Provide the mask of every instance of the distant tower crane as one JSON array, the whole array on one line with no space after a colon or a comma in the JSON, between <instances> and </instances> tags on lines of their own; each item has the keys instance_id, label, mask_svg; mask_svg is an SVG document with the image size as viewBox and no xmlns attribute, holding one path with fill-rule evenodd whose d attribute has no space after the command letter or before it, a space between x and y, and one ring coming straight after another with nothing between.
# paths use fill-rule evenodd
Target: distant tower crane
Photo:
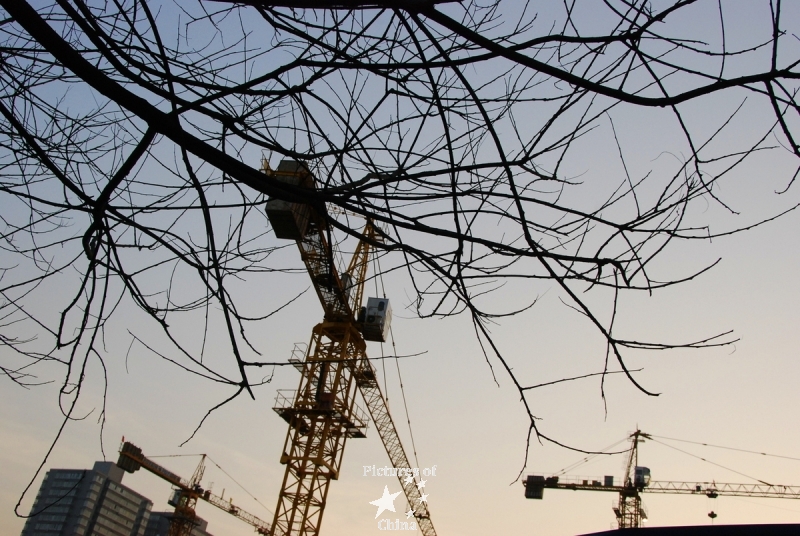
<instances>
[{"instance_id":1,"label":"distant tower crane","mask_svg":"<svg viewBox=\"0 0 800 536\"><path fill-rule=\"evenodd\" d=\"M261 535L267 536L271 534L268 523L234 505L231 501L215 495L208 490L204 490L200 485L204 470L205 454L201 460L191 479L187 481L143 455L142 449L129 442L125 442L124 437L120 449L120 454L117 464L121 469L131 473L143 468L165 480L175 487L173 495L169 500L169 504L175 507L175 513L170 523L169 536L190 536L192 529L196 523L195 507L198 499L205 501L251 525Z\"/></svg>"},{"instance_id":2,"label":"distant tower crane","mask_svg":"<svg viewBox=\"0 0 800 536\"><path fill-rule=\"evenodd\" d=\"M543 499L544 488L575 490L614 492L619 494L618 504L613 508L620 529L641 527L647 516L642 504L641 493L704 495L712 499L722 496L757 497L769 498L800 499L800 486L789 486L764 484L745 484L694 482L650 481L650 468L638 466L638 445L646 439L650 439L649 435L638 430L629 437L631 446L622 486L615 486L613 476L605 476L603 480L572 480L560 481L558 476L545 477L540 475L529 475L523 483L525 487L525 497L529 499ZM712 511L709 515L713 520L717 515Z\"/></svg>"},{"instance_id":3,"label":"distant tower crane","mask_svg":"<svg viewBox=\"0 0 800 536\"><path fill-rule=\"evenodd\" d=\"M363 293L371 247L382 240L372 221L368 220L346 272L340 275L334 260L334 251L329 239L329 217L324 203L308 204L270 198L265 209L277 238L295 240L324 311L323 321L314 327L305 360L297 365L301 372L299 388L291 397L279 392L275 410L289 425L281 459L286 468L273 523L273 536L318 536L331 480L338 480L346 439L365 437L367 417L356 405L356 390L360 391L393 466L397 468L410 468L409 462L377 381L376 371L366 356L366 340L385 342L391 319L391 309L387 298L369 298L362 308ZM291 187L316 189L315 179L304 163L284 159L274 171L264 162L261 170ZM399 481L423 536L436 536L428 508L414 481L398 474Z\"/></svg>"}]
</instances>

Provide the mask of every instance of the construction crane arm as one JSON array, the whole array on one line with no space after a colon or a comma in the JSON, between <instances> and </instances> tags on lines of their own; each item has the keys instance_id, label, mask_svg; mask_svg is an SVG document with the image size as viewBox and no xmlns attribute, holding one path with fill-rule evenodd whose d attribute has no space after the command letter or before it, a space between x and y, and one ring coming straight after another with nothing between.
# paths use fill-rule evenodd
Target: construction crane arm
<instances>
[{"instance_id":1,"label":"construction crane arm","mask_svg":"<svg viewBox=\"0 0 800 536\"><path fill-rule=\"evenodd\" d=\"M546 477L532 475L522 482L526 489L526 497L540 499L544 488L571 490L587 490L591 491L620 492L627 488L624 486L614 485L613 481L585 480L570 478L563 480L558 477Z\"/></svg>"},{"instance_id":2,"label":"construction crane arm","mask_svg":"<svg viewBox=\"0 0 800 536\"><path fill-rule=\"evenodd\" d=\"M793 499L800 499L800 486L786 486L782 485L700 482L651 481L647 487L642 490L647 493L704 495L714 498L718 496L759 497Z\"/></svg>"},{"instance_id":3,"label":"construction crane arm","mask_svg":"<svg viewBox=\"0 0 800 536\"><path fill-rule=\"evenodd\" d=\"M652 494L673 494L704 495L711 498L720 496L757 497L771 498L800 499L800 486L788 486L782 485L702 482L651 481L645 486L640 487L607 485L602 481L573 479L562 480L557 477L535 477L535 480L530 478L522 483L534 494L534 489L542 489L547 488L554 489L611 492L621 493L633 490L643 493Z\"/></svg>"},{"instance_id":4,"label":"construction crane arm","mask_svg":"<svg viewBox=\"0 0 800 536\"><path fill-rule=\"evenodd\" d=\"M316 206L270 198L265 209L277 238L295 240L303 260L322 306L327 320L353 320L354 314L346 293L346 285L337 269L332 246L330 242L327 215L327 210L323 204ZM280 181L312 190L316 188L316 180L306 165L300 162L284 159L275 170L271 169L266 161L262 163L262 171Z\"/></svg>"},{"instance_id":5,"label":"construction crane arm","mask_svg":"<svg viewBox=\"0 0 800 536\"><path fill-rule=\"evenodd\" d=\"M215 495L208 490L204 490L198 485L193 486L188 480L184 479L155 462L144 456L140 448L126 441L121 446L119 459L117 465L127 472L132 473L142 468L165 480L174 486L203 500L253 526L258 533L264 535L270 535L270 527L268 523L236 506L230 501Z\"/></svg>"},{"instance_id":6,"label":"construction crane arm","mask_svg":"<svg viewBox=\"0 0 800 536\"><path fill-rule=\"evenodd\" d=\"M165 480L174 486L188 491L192 489L189 481L180 477L174 473L145 457L140 448L129 442L125 441L122 445L120 451L120 455L117 464L119 467L127 472L132 473L143 467L143 468Z\"/></svg>"},{"instance_id":7,"label":"construction crane arm","mask_svg":"<svg viewBox=\"0 0 800 536\"><path fill-rule=\"evenodd\" d=\"M410 464L401 442L376 378L376 372L371 363L365 358L356 374L356 382L365 401L376 428L384 445L393 467L398 468L411 468ZM425 536L437 536L431 520L427 503L423 499L417 484L411 479L407 479L398 474L399 481L409 505L413 510L421 532Z\"/></svg>"},{"instance_id":8,"label":"construction crane arm","mask_svg":"<svg viewBox=\"0 0 800 536\"><path fill-rule=\"evenodd\" d=\"M205 501L253 526L259 534L266 535L270 535L270 528L268 523L234 505L231 500L226 500L205 490L200 497Z\"/></svg>"}]
</instances>

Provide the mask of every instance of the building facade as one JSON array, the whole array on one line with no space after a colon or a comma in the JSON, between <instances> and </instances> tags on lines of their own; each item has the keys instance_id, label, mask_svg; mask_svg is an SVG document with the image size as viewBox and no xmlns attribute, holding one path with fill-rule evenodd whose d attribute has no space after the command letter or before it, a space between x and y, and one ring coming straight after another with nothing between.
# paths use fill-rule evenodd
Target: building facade
<instances>
[{"instance_id":1,"label":"building facade","mask_svg":"<svg viewBox=\"0 0 800 536\"><path fill-rule=\"evenodd\" d=\"M152 512L151 514L143 536L168 536L170 521L174 513L172 512ZM191 536L213 536L207 530L208 522L196 516L195 520L197 524L191 531Z\"/></svg>"},{"instance_id":2,"label":"building facade","mask_svg":"<svg viewBox=\"0 0 800 536\"><path fill-rule=\"evenodd\" d=\"M92 470L52 469L45 476L30 514L35 514L26 521L21 536L144 536L153 504L150 500L121 484L124 472L112 462L96 462Z\"/></svg>"}]
</instances>

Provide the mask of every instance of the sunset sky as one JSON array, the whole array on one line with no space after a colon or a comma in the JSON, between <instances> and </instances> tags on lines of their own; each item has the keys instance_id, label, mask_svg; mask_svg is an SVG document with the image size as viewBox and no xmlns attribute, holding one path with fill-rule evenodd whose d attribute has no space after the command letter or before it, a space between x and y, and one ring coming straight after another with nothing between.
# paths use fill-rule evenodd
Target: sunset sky
<instances>
[{"instance_id":1,"label":"sunset sky","mask_svg":"<svg viewBox=\"0 0 800 536\"><path fill-rule=\"evenodd\" d=\"M687 278L721 259L711 270L681 284L653 292L622 292L614 330L622 338L677 344L693 342L732 330L729 345L709 349L631 350L624 356L637 381L660 396L646 396L621 374L606 376L603 400L599 376L532 390L527 396L543 434L577 449L600 450L617 443L620 451L636 427L659 438L640 445L640 464L650 468L654 480L800 485L800 426L798 422L800 363L800 209L754 229L716 239L672 243L652 267L655 280ZM394 420L412 463L421 469L437 467L424 488L438 535L469 536L500 534L575 535L615 528L615 494L546 490L543 501L526 500L521 482L527 474L551 474L582 460L586 455L533 438L526 458L527 417L507 374L492 355L486 361L468 316L419 320L410 309L413 291L402 270L368 282L365 297L383 293L375 287L383 283L393 308L393 343L368 343L368 356L401 355L404 359L375 361ZM288 426L272 409L277 390L296 389L300 375L291 365L260 370L267 383L255 389L256 400L242 396L212 413L191 441L183 447L208 410L232 394L231 389L183 372L136 340L141 338L167 354L171 351L156 329L130 301L123 301L104 332L108 384L103 427L97 421L103 409L103 371L96 361L91 364L78 414L86 418L69 424L18 509L27 515L47 468L90 468L95 460L115 460L121 437L139 445L147 456L206 453L237 482L209 463L203 485L271 523L285 467L278 462ZM495 291L485 302L501 310L537 300L531 309L490 326L492 335L523 385L532 385L603 371L606 342L583 316L565 304L566 294L550 281L514 283ZM60 369L39 368L39 378L53 383L24 389L0 377L0 534L19 534L24 523L12 511L47 453L61 423L58 399ZM736 214L713 202L698 201L688 212L688 220L720 232L749 225L793 207L800 201L800 184L778 195L789 183L798 163L773 135L770 150L752 156L720 184L718 193ZM401 490L395 478L365 476L365 466L383 467L390 462L372 424L365 439L347 440L341 477L331 485L321 531L326 536L379 535L373 500ZM763 523L800 523L800 502L788 500L692 496L644 495L650 526L710 524L709 511L717 512L716 524ZM614 123L632 177L673 166L686 149L669 110L615 109ZM734 91L689 102L680 109L701 138L746 98L749 104L720 141L720 151L746 144L774 122L767 102L757 103L752 95ZM295 343L308 343L312 327L323 319L317 296L310 290L280 312L251 328L251 340L266 361L287 361ZM574 202L590 201L607 179L616 183L623 172L609 121L589 135L563 171L587 182ZM310 286L306 272L272 274L237 283L248 292L241 305L256 310L289 300ZM729 43L748 42L769 31L769 2L760 1L738 12L739 2L724 2ZM170 486L142 470L122 482L155 502L154 510L166 510ZM196 510L216 536L253 534L252 528L202 502ZM597 479L605 474L623 478L625 455L599 456L567 474ZM181 476L190 477L200 458L185 456L157 460ZM298 250L291 244L269 259L273 266L302 268ZM599 289L585 298L609 320L611 295ZM222 336L208 341L208 360L222 359L230 352ZM797 33L798 6L785 6L785 25ZM398 496L395 515L384 511L379 519L405 519L406 501ZM46 312L61 295L55 286L51 300L43 294L37 307ZM175 323L177 333L199 337L198 325ZM766 456L681 442L676 439L774 455ZM262 155L254 149L243 156L254 166ZM703 26L703 19L686 19L687 31ZM386 267L402 263L389 255L380 262ZM3 267L14 262L9 254L0 252ZM709 2L700 13L713 13L718 4ZM7 348L0 346L0 359L12 359ZM417 450L413 452L407 417Z\"/></svg>"}]
</instances>

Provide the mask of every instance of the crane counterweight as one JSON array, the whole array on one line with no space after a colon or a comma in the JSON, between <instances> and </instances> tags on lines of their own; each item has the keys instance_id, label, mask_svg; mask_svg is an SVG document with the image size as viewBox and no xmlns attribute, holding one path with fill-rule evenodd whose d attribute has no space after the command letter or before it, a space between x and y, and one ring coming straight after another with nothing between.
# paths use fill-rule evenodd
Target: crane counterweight
<instances>
[{"instance_id":1,"label":"crane counterweight","mask_svg":"<svg viewBox=\"0 0 800 536\"><path fill-rule=\"evenodd\" d=\"M308 228L311 212L308 204L296 202L275 198L269 198L266 207L266 213L277 238L284 239L301 240L305 235ZM268 165L264 166L263 171L281 182L296 187L301 187L307 189L315 189L313 176L305 165L294 161L283 160L276 170L269 169Z\"/></svg>"}]
</instances>

